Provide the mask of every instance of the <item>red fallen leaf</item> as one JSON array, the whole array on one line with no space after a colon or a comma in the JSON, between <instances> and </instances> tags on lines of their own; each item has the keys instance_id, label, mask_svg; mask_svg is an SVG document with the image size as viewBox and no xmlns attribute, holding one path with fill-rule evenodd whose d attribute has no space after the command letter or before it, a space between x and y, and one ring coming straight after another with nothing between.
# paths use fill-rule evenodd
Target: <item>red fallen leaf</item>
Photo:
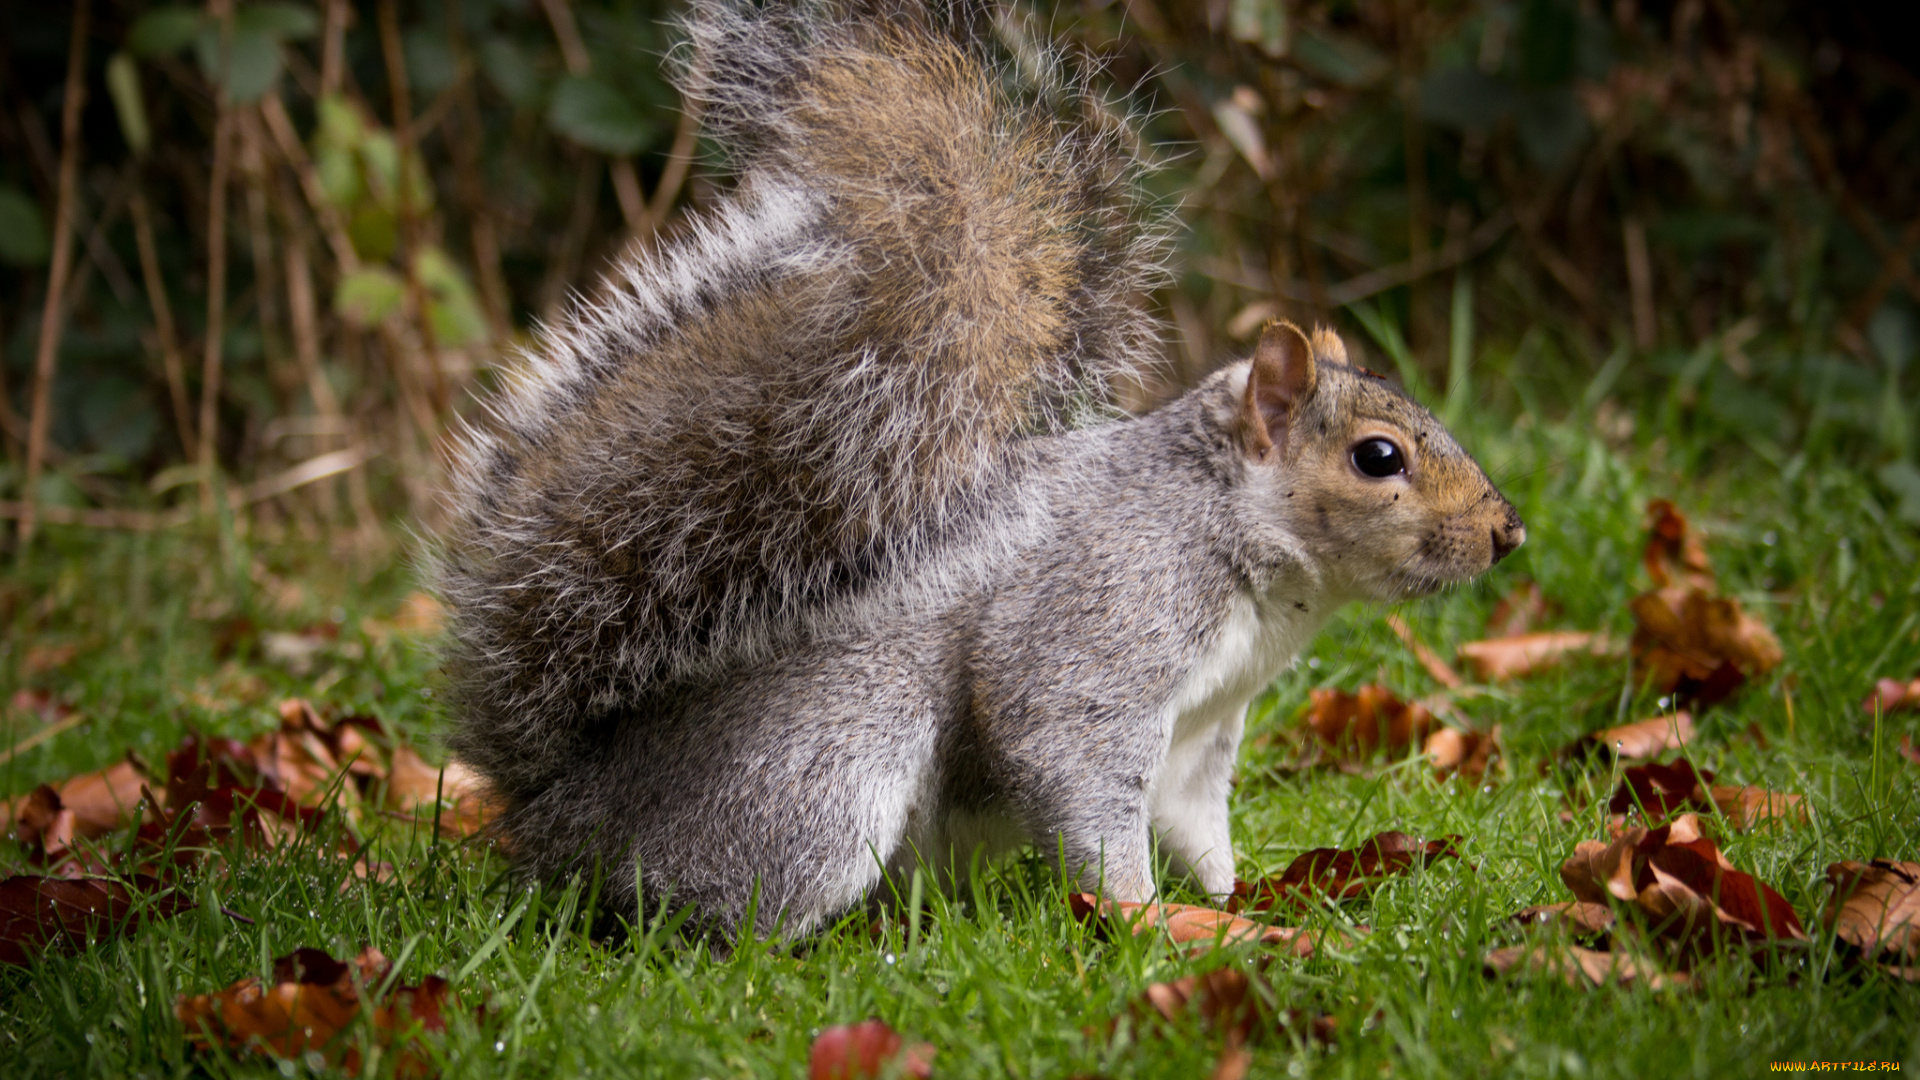
<instances>
[{"instance_id":1,"label":"red fallen leaf","mask_svg":"<svg viewBox=\"0 0 1920 1080\"><path fill-rule=\"evenodd\" d=\"M1684 972L1670 973L1661 971L1653 961L1627 953L1590 950L1564 941L1547 940L1493 950L1485 956L1484 965L1489 975L1504 974L1516 971L1557 976L1570 987L1585 989L1611 984L1624 985L1643 983L1654 989L1689 986L1691 977Z\"/></svg>"},{"instance_id":2,"label":"red fallen leaf","mask_svg":"<svg viewBox=\"0 0 1920 1080\"><path fill-rule=\"evenodd\" d=\"M923 1080L931 1075L931 1063L936 1049L927 1043L906 1044L901 1036L881 1020L874 1018L856 1024L831 1027L821 1032L812 1045L809 1061L809 1080L865 1080L884 1076L913 1077Z\"/></svg>"},{"instance_id":3,"label":"red fallen leaf","mask_svg":"<svg viewBox=\"0 0 1920 1080\"><path fill-rule=\"evenodd\" d=\"M1092 893L1075 893L1068 896L1070 909L1077 920L1103 928L1117 921L1136 935L1163 931L1174 943L1257 942L1262 944L1287 946L1292 955L1303 958L1313 955L1317 944L1315 936L1299 928L1273 926L1239 917L1228 911L1196 905L1176 904L1148 904L1101 900Z\"/></svg>"},{"instance_id":4,"label":"red fallen leaf","mask_svg":"<svg viewBox=\"0 0 1920 1080\"><path fill-rule=\"evenodd\" d=\"M286 1060L316 1050L351 1075L362 1067L358 1046L344 1045L338 1036L358 1018L366 1004L362 995L379 986L391 974L392 964L376 949L368 947L350 961L337 960L322 950L306 948L276 959L270 984L249 976L214 994L180 995L174 1010L193 1041L202 1045L219 1044L237 1050L261 1050ZM445 1032L444 1010L450 994L449 983L436 975L415 986L397 986L371 1010L369 1021L375 1039L384 1047L397 1047L395 1073L408 1078L431 1075L431 1061L412 1039L416 1031Z\"/></svg>"},{"instance_id":5,"label":"red fallen leaf","mask_svg":"<svg viewBox=\"0 0 1920 1080\"><path fill-rule=\"evenodd\" d=\"M1615 654L1617 645L1603 634L1585 631L1548 631L1463 643L1456 650L1460 659L1484 683L1528 676L1558 666L1567 659L1581 656L1602 657Z\"/></svg>"},{"instance_id":6,"label":"red fallen leaf","mask_svg":"<svg viewBox=\"0 0 1920 1080\"><path fill-rule=\"evenodd\" d=\"M1700 952L1715 951L1734 937L1750 943L1807 939L1794 909L1772 888L1732 866L1713 843L1700 835L1697 820L1687 815L1658 829L1628 828L1610 843L1582 842L1561 868L1562 880L1579 900L1591 903L1624 902L1643 912L1657 933L1684 949Z\"/></svg>"},{"instance_id":7,"label":"red fallen leaf","mask_svg":"<svg viewBox=\"0 0 1920 1080\"><path fill-rule=\"evenodd\" d=\"M1874 860L1868 863L1849 861L1828 865L1826 872L1832 892L1824 917L1829 927L1869 962L1878 962L1886 970L1907 981L1920 982L1920 862Z\"/></svg>"},{"instance_id":8,"label":"red fallen leaf","mask_svg":"<svg viewBox=\"0 0 1920 1080\"><path fill-rule=\"evenodd\" d=\"M32 957L53 949L76 951L98 936L128 932L142 919L166 918L195 906L193 898L147 875L135 875L128 879L15 876L0 880L0 963L27 965Z\"/></svg>"},{"instance_id":9,"label":"red fallen leaf","mask_svg":"<svg viewBox=\"0 0 1920 1080\"><path fill-rule=\"evenodd\" d=\"M1299 855L1282 872L1255 883L1237 882L1230 906L1234 910L1267 911L1282 907L1305 909L1317 906L1323 898L1341 901L1362 897L1387 878L1408 871L1417 863L1426 867L1439 857L1459 857L1456 845L1462 838L1452 834L1423 843L1406 834L1390 830L1368 839L1353 849L1317 848Z\"/></svg>"},{"instance_id":10,"label":"red fallen leaf","mask_svg":"<svg viewBox=\"0 0 1920 1080\"><path fill-rule=\"evenodd\" d=\"M1621 785L1608 804L1609 811L1619 815L1642 809L1650 820L1661 819L1683 808L1704 809L1716 806L1735 828L1750 828L1761 823L1792 818L1803 821L1808 817L1802 796L1775 792L1756 787L1713 784L1714 775L1710 770L1699 769L1683 757L1665 765L1654 763L1626 768Z\"/></svg>"},{"instance_id":11,"label":"red fallen leaf","mask_svg":"<svg viewBox=\"0 0 1920 1080\"><path fill-rule=\"evenodd\" d=\"M1920 765L1920 747L1916 747L1912 734L1903 734L1897 749L1900 755L1916 765Z\"/></svg>"},{"instance_id":12,"label":"red fallen leaf","mask_svg":"<svg viewBox=\"0 0 1920 1080\"><path fill-rule=\"evenodd\" d=\"M1271 1003L1275 995L1261 980L1235 968L1224 968L1148 985L1134 1005L1135 1014L1179 1024L1188 1015L1197 1016L1206 1029L1223 1037L1230 1048L1244 1046L1268 1033L1281 1030L1301 1030L1315 1042L1331 1042L1335 1032L1334 1018L1297 1009L1275 1010Z\"/></svg>"},{"instance_id":13,"label":"red fallen leaf","mask_svg":"<svg viewBox=\"0 0 1920 1080\"><path fill-rule=\"evenodd\" d=\"M1899 710L1920 710L1920 678L1904 683L1894 679L1882 678L1877 681L1874 690L1862 703L1862 710L1870 715L1887 713Z\"/></svg>"},{"instance_id":14,"label":"red fallen leaf","mask_svg":"<svg viewBox=\"0 0 1920 1080\"><path fill-rule=\"evenodd\" d=\"M1508 638L1530 633L1535 627L1553 614L1558 606L1548 601L1537 582L1528 581L1508 593L1497 602L1488 618L1487 629L1489 638Z\"/></svg>"},{"instance_id":15,"label":"red fallen leaf","mask_svg":"<svg viewBox=\"0 0 1920 1080\"><path fill-rule=\"evenodd\" d=\"M1576 751L1586 749L1603 750L1622 759L1633 760L1652 758L1666 751L1683 749L1694 740L1694 726L1691 714L1683 709L1668 716L1660 716L1610 728L1584 736L1572 749Z\"/></svg>"},{"instance_id":16,"label":"red fallen leaf","mask_svg":"<svg viewBox=\"0 0 1920 1080\"><path fill-rule=\"evenodd\" d=\"M1387 688L1370 684L1351 694L1330 687L1310 690L1310 702L1304 716L1306 728L1319 744L1343 759L1367 759L1383 747L1391 754L1403 753L1426 737L1435 725L1433 714L1420 704L1405 702Z\"/></svg>"}]
</instances>

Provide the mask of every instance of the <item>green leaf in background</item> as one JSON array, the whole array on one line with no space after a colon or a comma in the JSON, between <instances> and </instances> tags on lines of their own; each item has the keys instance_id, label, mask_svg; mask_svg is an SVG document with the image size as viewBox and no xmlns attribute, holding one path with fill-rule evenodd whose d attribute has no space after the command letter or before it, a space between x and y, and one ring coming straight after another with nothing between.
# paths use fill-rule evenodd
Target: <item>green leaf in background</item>
<instances>
[{"instance_id":1,"label":"green leaf in background","mask_svg":"<svg viewBox=\"0 0 1920 1080\"><path fill-rule=\"evenodd\" d=\"M334 311L358 328L369 329L376 327L398 308L404 295L404 282L400 276L388 268L375 266L362 268L343 277L337 285L334 297Z\"/></svg>"},{"instance_id":2,"label":"green leaf in background","mask_svg":"<svg viewBox=\"0 0 1920 1080\"><path fill-rule=\"evenodd\" d=\"M1387 57L1359 39L1325 29L1304 28L1293 45L1294 56L1300 65L1313 73L1343 86L1358 87L1370 84L1385 76L1392 67Z\"/></svg>"},{"instance_id":3,"label":"green leaf in background","mask_svg":"<svg viewBox=\"0 0 1920 1080\"><path fill-rule=\"evenodd\" d=\"M105 79L125 141L136 156L144 156L151 145L151 131L146 114L138 72L133 59L124 51L113 54L106 66Z\"/></svg>"},{"instance_id":4,"label":"green leaf in background","mask_svg":"<svg viewBox=\"0 0 1920 1080\"><path fill-rule=\"evenodd\" d=\"M514 106L524 108L534 105L540 93L540 80L538 71L523 49L510 38L496 36L489 38L481 44L479 51L481 65L489 81Z\"/></svg>"},{"instance_id":5,"label":"green leaf in background","mask_svg":"<svg viewBox=\"0 0 1920 1080\"><path fill-rule=\"evenodd\" d=\"M459 67L444 34L424 28L415 28L404 35L404 49L408 74L414 88L422 94L437 94L453 84L459 73Z\"/></svg>"},{"instance_id":6,"label":"green leaf in background","mask_svg":"<svg viewBox=\"0 0 1920 1080\"><path fill-rule=\"evenodd\" d=\"M659 129L617 90L606 83L589 76L569 76L556 87L547 115L550 126L557 132L587 148L616 157L631 156L652 142Z\"/></svg>"},{"instance_id":7,"label":"green leaf in background","mask_svg":"<svg viewBox=\"0 0 1920 1080\"><path fill-rule=\"evenodd\" d=\"M414 270L428 298L428 314L436 343L442 346L458 348L484 341L488 334L488 327L473 288L450 257L441 248L430 246L421 250L415 259Z\"/></svg>"},{"instance_id":8,"label":"green leaf in background","mask_svg":"<svg viewBox=\"0 0 1920 1080\"><path fill-rule=\"evenodd\" d=\"M1895 515L1909 524L1920 526L1920 469L1904 459L1883 466L1876 471L1876 479L1898 498Z\"/></svg>"},{"instance_id":9,"label":"green leaf in background","mask_svg":"<svg viewBox=\"0 0 1920 1080\"><path fill-rule=\"evenodd\" d=\"M171 55L194 42L206 20L204 13L196 8L181 6L166 6L153 9L140 16L130 28L126 42L126 49L137 57L150 58Z\"/></svg>"},{"instance_id":10,"label":"green leaf in background","mask_svg":"<svg viewBox=\"0 0 1920 1080\"><path fill-rule=\"evenodd\" d=\"M243 104L257 101L274 87L282 71L282 59L278 38L269 32L255 29L242 30L236 26L231 37L224 82L230 101ZM194 41L202 69L210 81L219 81L221 72L220 37L218 27L209 27Z\"/></svg>"},{"instance_id":11,"label":"green leaf in background","mask_svg":"<svg viewBox=\"0 0 1920 1080\"><path fill-rule=\"evenodd\" d=\"M1456 68L1434 72L1425 78L1420 86L1419 109L1424 118L1455 130L1484 133L1490 131L1513 110L1517 96L1509 83L1471 68Z\"/></svg>"},{"instance_id":12,"label":"green leaf in background","mask_svg":"<svg viewBox=\"0 0 1920 1080\"><path fill-rule=\"evenodd\" d=\"M234 18L235 32L260 32L280 41L304 40L315 35L320 27L319 17L310 6L276 0L272 2L252 4L237 10Z\"/></svg>"},{"instance_id":13,"label":"green leaf in background","mask_svg":"<svg viewBox=\"0 0 1920 1080\"><path fill-rule=\"evenodd\" d=\"M1269 57L1279 58L1286 54L1289 42L1287 15L1282 0L1232 0L1229 12L1229 28L1234 39L1258 46Z\"/></svg>"},{"instance_id":14,"label":"green leaf in background","mask_svg":"<svg viewBox=\"0 0 1920 1080\"><path fill-rule=\"evenodd\" d=\"M50 252L49 236L38 206L24 194L11 186L0 186L0 261L22 266L40 265L48 259Z\"/></svg>"}]
</instances>

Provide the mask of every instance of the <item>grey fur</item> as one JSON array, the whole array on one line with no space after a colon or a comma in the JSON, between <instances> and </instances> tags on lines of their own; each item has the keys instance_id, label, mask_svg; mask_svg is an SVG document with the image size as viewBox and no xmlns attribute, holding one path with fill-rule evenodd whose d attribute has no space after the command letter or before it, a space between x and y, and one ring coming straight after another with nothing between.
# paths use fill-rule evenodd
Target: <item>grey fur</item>
<instances>
[{"instance_id":1,"label":"grey fur","mask_svg":"<svg viewBox=\"0 0 1920 1080\"><path fill-rule=\"evenodd\" d=\"M688 86L707 99L745 174L740 191L687 239L626 275L629 290L547 338L553 368L499 403L505 434L472 444L440 578L455 610L456 750L490 780L506 805L499 829L525 874L549 879L603 866L614 902L690 901L720 934L737 934L756 894L762 923L803 934L871 895L887 870L956 865L1023 839L1065 853L1068 873L1123 900L1151 897L1153 838L1212 893L1232 887L1227 791L1247 701L1286 664L1339 602L1414 594L1482 571L1524 535L1511 509L1428 413L1354 367L1334 337L1270 327L1258 354L1150 417L1060 432L1062 412L1146 360L1155 333L1132 296L1158 274L1158 239L1130 187L1137 168L1108 120L1062 119L1091 99L1055 86L1043 107L1011 98L995 72L915 12L804 5L759 11L714 1L695 8ZM1348 447L1368 436L1398 439L1411 461L1405 476L1370 480L1352 469Z\"/></svg>"}]
</instances>

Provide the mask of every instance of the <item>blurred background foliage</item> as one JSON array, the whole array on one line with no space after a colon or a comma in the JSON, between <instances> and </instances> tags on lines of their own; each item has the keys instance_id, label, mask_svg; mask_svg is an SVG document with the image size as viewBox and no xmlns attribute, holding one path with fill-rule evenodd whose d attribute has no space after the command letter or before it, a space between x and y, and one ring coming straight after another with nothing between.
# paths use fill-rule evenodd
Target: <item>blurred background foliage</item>
<instances>
[{"instance_id":1,"label":"blurred background foliage","mask_svg":"<svg viewBox=\"0 0 1920 1080\"><path fill-rule=\"evenodd\" d=\"M1394 371L1445 415L1525 423L1572 416L1624 445L1687 429L1687 446L1760 458L1789 476L1814 455L1870 475L1887 518L1920 526L1914 354L1920 339L1920 75L1895 5L1567 0L1204 0L1033 4L990 22L1007 47L1054 37L1102 59L1116 102L1142 111L1160 170L1150 181L1183 222L1172 286L1150 299L1172 326L1163 373L1128 404L1150 405L1245 348L1266 318L1330 322L1368 364ZM226 527L321 537L345 550L379 549L389 520L430 520L445 442L482 386L630 246L655 244L730 182L660 71L677 5L659 0L211 0L202 6L122 0L58 0L0 7L0 504L12 546L39 521L151 530L213 514Z\"/></svg>"}]
</instances>

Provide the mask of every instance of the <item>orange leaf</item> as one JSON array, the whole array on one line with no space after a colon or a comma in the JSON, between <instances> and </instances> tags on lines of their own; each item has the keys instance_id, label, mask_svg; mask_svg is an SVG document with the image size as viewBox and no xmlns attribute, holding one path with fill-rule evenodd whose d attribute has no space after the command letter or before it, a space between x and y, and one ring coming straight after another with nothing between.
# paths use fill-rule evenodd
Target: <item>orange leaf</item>
<instances>
[{"instance_id":1,"label":"orange leaf","mask_svg":"<svg viewBox=\"0 0 1920 1080\"><path fill-rule=\"evenodd\" d=\"M1300 928L1272 926L1239 917L1228 911L1196 905L1102 901L1092 893L1074 893L1069 896L1070 910L1079 921L1095 923L1102 928L1118 922L1136 935L1163 931L1174 943L1257 942L1263 944L1287 946L1294 955L1303 958L1313 955L1316 940Z\"/></svg>"},{"instance_id":2,"label":"orange leaf","mask_svg":"<svg viewBox=\"0 0 1920 1080\"><path fill-rule=\"evenodd\" d=\"M1828 865L1826 873L1833 891L1824 918L1833 931L1869 961L1884 959L1886 969L1909 981L1920 982L1920 862L1873 861L1866 863L1849 861Z\"/></svg>"},{"instance_id":3,"label":"orange leaf","mask_svg":"<svg viewBox=\"0 0 1920 1080\"><path fill-rule=\"evenodd\" d=\"M1496 724L1490 732L1467 731L1451 727L1439 727L1426 738L1423 750L1432 761L1437 776L1443 777L1456 772L1476 782L1487 772L1493 759L1501 755L1501 728Z\"/></svg>"},{"instance_id":4,"label":"orange leaf","mask_svg":"<svg viewBox=\"0 0 1920 1080\"><path fill-rule=\"evenodd\" d=\"M358 1073L361 1063L357 1047L342 1045L339 1035L358 1017L365 1003L362 994L378 986L392 972L390 962L376 949L368 947L351 961L338 961L322 950L304 948L275 960L271 982L249 976L214 994L179 996L175 1012L193 1039L241 1049L263 1050L283 1059L296 1059L310 1050L321 1052L348 1073ZM443 1010L450 991L445 979L431 977L418 986L399 986L369 1014L374 1036L383 1046L399 1046L395 1073L404 1076L424 1076L430 1072L428 1058L409 1041L414 1030L444 1032Z\"/></svg>"},{"instance_id":5,"label":"orange leaf","mask_svg":"<svg viewBox=\"0 0 1920 1080\"><path fill-rule=\"evenodd\" d=\"M1616 921L1611 907L1603 902L1574 901L1560 904L1530 906L1516 913L1509 918L1522 926L1545 926L1562 927L1581 935L1598 935L1609 931Z\"/></svg>"},{"instance_id":6,"label":"orange leaf","mask_svg":"<svg viewBox=\"0 0 1920 1080\"><path fill-rule=\"evenodd\" d=\"M1862 709L1870 715L1901 710L1920 710L1920 678L1904 683L1894 679L1882 678L1876 682L1875 689L1862 704Z\"/></svg>"},{"instance_id":7,"label":"orange leaf","mask_svg":"<svg viewBox=\"0 0 1920 1080\"><path fill-rule=\"evenodd\" d=\"M1583 656L1601 657L1613 653L1617 648L1612 640L1601 634L1584 631L1549 631L1464 643L1457 648L1458 657L1484 682L1498 681L1526 676L1555 667L1570 657Z\"/></svg>"},{"instance_id":8,"label":"orange leaf","mask_svg":"<svg viewBox=\"0 0 1920 1080\"><path fill-rule=\"evenodd\" d=\"M1390 754L1401 754L1424 739L1434 726L1434 717L1428 709L1416 703L1407 703L1382 685L1368 685L1351 694L1332 688L1313 689L1304 719L1308 731L1319 744L1336 755L1336 759L1367 759L1383 746Z\"/></svg>"},{"instance_id":9,"label":"orange leaf","mask_svg":"<svg viewBox=\"0 0 1920 1080\"><path fill-rule=\"evenodd\" d=\"M1563 941L1548 940L1493 950L1484 959L1489 974L1504 974L1515 971L1557 976L1570 987L1585 989L1610 984L1626 985L1641 981L1655 989L1688 985L1691 979L1686 973L1663 973L1649 960L1625 953L1603 952L1579 947Z\"/></svg>"},{"instance_id":10,"label":"orange leaf","mask_svg":"<svg viewBox=\"0 0 1920 1080\"><path fill-rule=\"evenodd\" d=\"M1584 737L1578 745L1604 749L1618 757L1630 760L1651 758L1669 750L1683 749L1694 740L1693 716L1683 709L1669 716L1662 716L1602 730Z\"/></svg>"}]
</instances>

